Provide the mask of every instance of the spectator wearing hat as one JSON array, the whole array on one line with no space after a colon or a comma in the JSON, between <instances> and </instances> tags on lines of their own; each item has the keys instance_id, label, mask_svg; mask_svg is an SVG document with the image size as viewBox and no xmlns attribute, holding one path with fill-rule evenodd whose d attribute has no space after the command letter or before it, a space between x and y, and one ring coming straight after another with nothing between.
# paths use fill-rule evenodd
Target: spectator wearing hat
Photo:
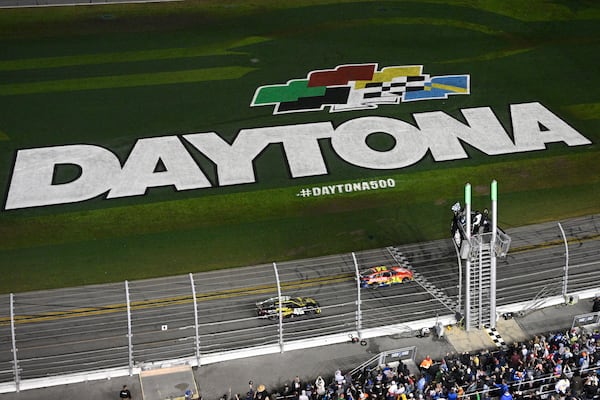
<instances>
[{"instance_id":1,"label":"spectator wearing hat","mask_svg":"<svg viewBox=\"0 0 600 400\"><path fill-rule=\"evenodd\" d=\"M245 400L250 400L254 399L255 395L256 392L255 392L253 384L253 381L249 381L248 384L249 385L249 389L247 393L246 394Z\"/></svg>"},{"instance_id":2,"label":"spectator wearing hat","mask_svg":"<svg viewBox=\"0 0 600 400\"><path fill-rule=\"evenodd\" d=\"M579 362L578 362L581 372L585 372L589 366L589 357L587 352L586 351L582 351L580 354Z\"/></svg>"},{"instance_id":3,"label":"spectator wearing hat","mask_svg":"<svg viewBox=\"0 0 600 400\"><path fill-rule=\"evenodd\" d=\"M267 393L265 385L261 384L257 387L254 398L256 400L269 400L268 393Z\"/></svg>"},{"instance_id":4,"label":"spectator wearing hat","mask_svg":"<svg viewBox=\"0 0 600 400\"><path fill-rule=\"evenodd\" d=\"M456 387L452 387L448 393L447 396L447 400L456 400L458 399L458 395Z\"/></svg>"}]
</instances>

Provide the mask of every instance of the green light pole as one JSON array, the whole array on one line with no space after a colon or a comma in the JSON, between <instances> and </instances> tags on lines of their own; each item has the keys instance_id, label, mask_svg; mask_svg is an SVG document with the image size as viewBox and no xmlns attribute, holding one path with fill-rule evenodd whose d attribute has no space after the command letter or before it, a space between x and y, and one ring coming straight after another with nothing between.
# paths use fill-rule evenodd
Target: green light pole
<instances>
[{"instance_id":1,"label":"green light pole","mask_svg":"<svg viewBox=\"0 0 600 400\"><path fill-rule=\"evenodd\" d=\"M490 327L495 329L496 323L496 251L497 229L497 181L493 180L491 184L492 221L492 235L490 247L491 248L490 283Z\"/></svg>"}]
</instances>

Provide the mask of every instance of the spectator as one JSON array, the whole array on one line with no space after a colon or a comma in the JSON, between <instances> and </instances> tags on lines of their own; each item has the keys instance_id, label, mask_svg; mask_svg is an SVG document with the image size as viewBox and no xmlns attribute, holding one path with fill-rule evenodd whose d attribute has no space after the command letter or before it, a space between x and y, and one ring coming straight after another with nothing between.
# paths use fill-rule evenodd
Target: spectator
<instances>
[{"instance_id":1,"label":"spectator","mask_svg":"<svg viewBox=\"0 0 600 400\"><path fill-rule=\"evenodd\" d=\"M245 400L253 400L255 396L255 391L253 385L253 381L249 381L248 384L249 385L249 389L247 393L246 394Z\"/></svg>"},{"instance_id":2,"label":"spectator","mask_svg":"<svg viewBox=\"0 0 600 400\"><path fill-rule=\"evenodd\" d=\"M334 379L339 386L344 380L345 379L341 371L339 369L335 371Z\"/></svg>"},{"instance_id":3,"label":"spectator","mask_svg":"<svg viewBox=\"0 0 600 400\"><path fill-rule=\"evenodd\" d=\"M457 388L456 387L452 387L449 392L447 396L447 400L457 400L458 398Z\"/></svg>"},{"instance_id":4,"label":"spectator","mask_svg":"<svg viewBox=\"0 0 600 400\"><path fill-rule=\"evenodd\" d=\"M300 376L295 376L295 377L292 383L292 390L295 392L300 393L303 389L303 385L299 377Z\"/></svg>"},{"instance_id":5,"label":"spectator","mask_svg":"<svg viewBox=\"0 0 600 400\"><path fill-rule=\"evenodd\" d=\"M600 296L596 296L593 300L593 303L592 312L596 312L600 311Z\"/></svg>"},{"instance_id":6,"label":"spectator","mask_svg":"<svg viewBox=\"0 0 600 400\"><path fill-rule=\"evenodd\" d=\"M424 393L427 382L427 381L424 375L422 375L417 382L417 387L416 385L417 391L417 393L421 394Z\"/></svg>"},{"instance_id":7,"label":"spectator","mask_svg":"<svg viewBox=\"0 0 600 400\"><path fill-rule=\"evenodd\" d=\"M563 396L566 395L568 390L570 386L570 383L566 376L562 375L555 385L555 390L558 394Z\"/></svg>"},{"instance_id":8,"label":"spectator","mask_svg":"<svg viewBox=\"0 0 600 400\"><path fill-rule=\"evenodd\" d=\"M432 366L433 362L429 354L422 361L420 364L420 368L422 373L428 373L431 366Z\"/></svg>"},{"instance_id":9,"label":"spectator","mask_svg":"<svg viewBox=\"0 0 600 400\"><path fill-rule=\"evenodd\" d=\"M287 397L291 395L292 393L292 391L288 383L287 382L284 384L284 388L282 390L282 395L285 397Z\"/></svg>"},{"instance_id":10,"label":"spectator","mask_svg":"<svg viewBox=\"0 0 600 400\"><path fill-rule=\"evenodd\" d=\"M582 351L579 360L579 367L583 373L584 372L590 367L589 366L589 359L588 354L586 351Z\"/></svg>"},{"instance_id":11,"label":"spectator","mask_svg":"<svg viewBox=\"0 0 600 400\"><path fill-rule=\"evenodd\" d=\"M132 399L131 393L127 386L128 385L123 385L123 386L119 394L119 397L122 399Z\"/></svg>"},{"instance_id":12,"label":"spectator","mask_svg":"<svg viewBox=\"0 0 600 400\"><path fill-rule=\"evenodd\" d=\"M593 373L590 373L586 378L584 384L584 390L583 390L586 395L587 398L592 398L597 394L598 390L598 378L597 374Z\"/></svg>"},{"instance_id":13,"label":"spectator","mask_svg":"<svg viewBox=\"0 0 600 400\"><path fill-rule=\"evenodd\" d=\"M259 385L255 394L255 400L269 400L268 393L267 393L265 385L261 384L262 385Z\"/></svg>"},{"instance_id":14,"label":"spectator","mask_svg":"<svg viewBox=\"0 0 600 400\"><path fill-rule=\"evenodd\" d=\"M500 400L513 400L513 397L509 390L508 389L504 391L504 392L500 398Z\"/></svg>"},{"instance_id":15,"label":"spectator","mask_svg":"<svg viewBox=\"0 0 600 400\"><path fill-rule=\"evenodd\" d=\"M319 396L323 396L326 392L324 379L320 376L318 376L315 382L315 386L316 394Z\"/></svg>"},{"instance_id":16,"label":"spectator","mask_svg":"<svg viewBox=\"0 0 600 400\"><path fill-rule=\"evenodd\" d=\"M598 377L600 369L600 348L596 346L597 340L591 334L584 331L572 330L565 332L558 332L547 335L539 335L525 342L511 345L504 349L471 354L467 352L458 354L448 353L439 362L432 360L428 354L419 365L420 376L411 375L406 365L402 363L363 368L357 375L343 374L340 370L336 371L328 387L326 381L320 375L313 385L303 388L309 400L514 400L591 400L598 395ZM298 393L295 400L301 400Z\"/></svg>"}]
</instances>

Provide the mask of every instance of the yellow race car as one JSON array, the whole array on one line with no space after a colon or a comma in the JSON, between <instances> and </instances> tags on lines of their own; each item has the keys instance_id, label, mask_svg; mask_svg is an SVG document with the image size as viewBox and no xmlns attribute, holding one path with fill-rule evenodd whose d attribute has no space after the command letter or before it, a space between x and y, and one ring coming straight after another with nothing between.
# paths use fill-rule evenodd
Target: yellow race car
<instances>
[{"instance_id":1,"label":"yellow race car","mask_svg":"<svg viewBox=\"0 0 600 400\"><path fill-rule=\"evenodd\" d=\"M319 303L314 299L310 297L301 297L281 296L281 313L283 318L292 318L297 316L321 314L321 309ZM280 307L279 297L275 297L256 303L258 317L261 318L275 319L279 318Z\"/></svg>"}]
</instances>

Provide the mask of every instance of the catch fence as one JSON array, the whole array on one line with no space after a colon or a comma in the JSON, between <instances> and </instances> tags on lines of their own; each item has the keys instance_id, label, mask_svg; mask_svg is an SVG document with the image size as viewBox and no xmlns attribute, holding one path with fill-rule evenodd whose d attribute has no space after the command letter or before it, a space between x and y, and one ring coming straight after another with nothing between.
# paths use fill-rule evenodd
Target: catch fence
<instances>
[{"instance_id":1,"label":"catch fence","mask_svg":"<svg viewBox=\"0 0 600 400\"><path fill-rule=\"evenodd\" d=\"M73 382L135 374L142 370L181 364L199 366L221 361L350 341L351 336L363 338L404 334L437 325L454 323L454 313L449 305L458 303L458 283L457 258L452 239L443 240L308 259L155 279L4 295L0 299L0 393ZM544 307L575 296L581 301L597 294L600 275L600 223L593 216L561 222L562 232L555 223L508 230L513 240L511 253L498 264L497 302L499 312L516 312ZM256 302L280 295L314 297L319 303L320 313L286 318L280 312L274 321L257 316ZM360 289L356 279L358 271L374 265L407 265L414 273L414 282L376 289ZM543 288L543 297L537 294Z\"/></svg>"}]
</instances>

